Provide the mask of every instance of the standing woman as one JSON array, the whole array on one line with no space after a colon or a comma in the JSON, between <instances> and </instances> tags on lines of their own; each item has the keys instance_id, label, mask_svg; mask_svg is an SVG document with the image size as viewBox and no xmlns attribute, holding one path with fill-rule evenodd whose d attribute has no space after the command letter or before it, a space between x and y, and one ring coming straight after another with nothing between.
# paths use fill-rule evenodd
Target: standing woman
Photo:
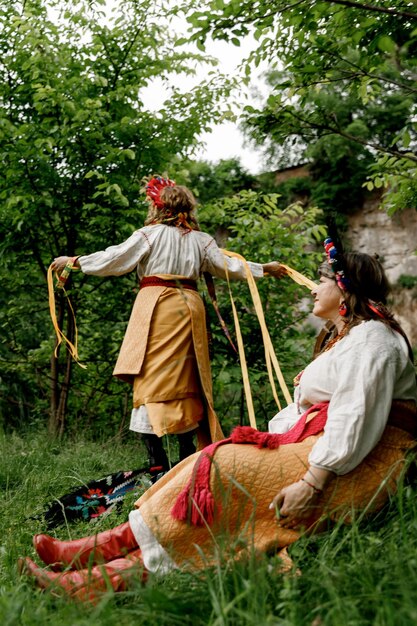
<instances>
[{"instance_id":1,"label":"standing woman","mask_svg":"<svg viewBox=\"0 0 417 626\"><path fill-rule=\"evenodd\" d=\"M190 190L167 179L154 176L147 185L146 192L150 207L144 227L137 230L124 242L101 251L73 259L74 265L87 274L99 276L122 275L136 269L140 287L113 374L133 385L133 406L130 428L142 434L148 450L150 465L169 469L169 462L160 437L166 434L178 435L180 461L196 450L192 439L196 432L200 448L222 438L223 434L213 407L212 384L209 359L204 304L197 290L197 281L204 272L218 277L242 280L246 279L244 263L223 254L212 237L200 230L195 215L196 201ZM279 278L285 271L277 262L265 264L248 263L254 278L262 277L265 271ZM61 271L70 259L66 255L55 259L52 265L52 270Z\"/></svg>"}]
</instances>

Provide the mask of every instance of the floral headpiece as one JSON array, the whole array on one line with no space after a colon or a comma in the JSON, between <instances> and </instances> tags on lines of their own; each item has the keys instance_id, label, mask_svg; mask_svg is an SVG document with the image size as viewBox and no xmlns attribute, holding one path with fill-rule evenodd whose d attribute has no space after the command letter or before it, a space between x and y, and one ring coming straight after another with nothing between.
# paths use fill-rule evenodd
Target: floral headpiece
<instances>
[{"instance_id":1,"label":"floral headpiece","mask_svg":"<svg viewBox=\"0 0 417 626\"><path fill-rule=\"evenodd\" d=\"M339 288L343 291L349 291L350 285L349 279L345 275L342 262L341 256L330 237L327 237L324 242L324 248L327 256L328 262L335 276L336 281Z\"/></svg>"},{"instance_id":2,"label":"floral headpiece","mask_svg":"<svg viewBox=\"0 0 417 626\"><path fill-rule=\"evenodd\" d=\"M161 210L164 206L164 202L160 197L161 190L168 186L171 187L175 186L175 181L165 178L158 176L154 176L147 184L145 190L146 195L150 198L154 205L154 206Z\"/></svg>"}]
</instances>

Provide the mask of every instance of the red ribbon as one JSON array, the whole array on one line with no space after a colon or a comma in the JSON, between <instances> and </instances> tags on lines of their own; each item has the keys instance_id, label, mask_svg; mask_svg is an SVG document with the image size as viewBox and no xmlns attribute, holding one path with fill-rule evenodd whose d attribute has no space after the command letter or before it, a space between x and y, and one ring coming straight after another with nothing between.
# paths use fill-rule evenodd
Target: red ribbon
<instances>
[{"instance_id":1,"label":"red ribbon","mask_svg":"<svg viewBox=\"0 0 417 626\"><path fill-rule=\"evenodd\" d=\"M215 503L213 495L210 489L210 471L215 452L219 446L230 443L255 445L259 448L277 449L281 445L300 442L310 436L319 434L323 430L327 420L328 401L314 405L307 410L290 430L282 434L274 434L260 431L248 426L236 427L229 438L216 442L204 448L195 464L191 479L179 495L171 511L171 515L176 519L182 521L187 521L196 526L211 525L214 520L215 510L220 511L220 505ZM313 412L318 412L311 420L307 421L308 416Z\"/></svg>"}]
</instances>

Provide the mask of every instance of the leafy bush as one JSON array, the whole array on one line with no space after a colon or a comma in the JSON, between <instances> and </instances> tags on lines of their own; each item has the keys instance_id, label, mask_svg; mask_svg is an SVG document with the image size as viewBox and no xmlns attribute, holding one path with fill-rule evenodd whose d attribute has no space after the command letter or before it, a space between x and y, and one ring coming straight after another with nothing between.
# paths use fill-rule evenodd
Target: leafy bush
<instances>
[{"instance_id":1,"label":"leafy bush","mask_svg":"<svg viewBox=\"0 0 417 626\"><path fill-rule=\"evenodd\" d=\"M206 231L219 233L223 247L236 252L250 260L263 263L277 259L314 279L318 263L321 257L316 244L325 234L324 228L319 223L320 212L315 208L305 209L298 205L281 208L279 194L264 194L253 191L244 191L234 196L217 201L201 208L199 215L201 225ZM304 346L305 334L302 323L307 314L300 305L300 301L308 292L287 278L277 281L271 278L265 278L257 282L269 332L288 386L292 393L292 379L305 364L306 359ZM258 425L261 429L277 410L267 377L263 344L259 325L247 286L235 281L231 286L231 291L237 307L251 380ZM212 364L216 407L224 427L246 422L246 414L243 396L240 366L216 322L214 314L210 312L214 346L214 356ZM227 324L233 326L228 288L225 282L216 280L220 308Z\"/></svg>"},{"instance_id":2,"label":"leafy bush","mask_svg":"<svg viewBox=\"0 0 417 626\"><path fill-rule=\"evenodd\" d=\"M417 284L417 276L405 275L401 275L398 280L398 285L406 289L413 289Z\"/></svg>"}]
</instances>

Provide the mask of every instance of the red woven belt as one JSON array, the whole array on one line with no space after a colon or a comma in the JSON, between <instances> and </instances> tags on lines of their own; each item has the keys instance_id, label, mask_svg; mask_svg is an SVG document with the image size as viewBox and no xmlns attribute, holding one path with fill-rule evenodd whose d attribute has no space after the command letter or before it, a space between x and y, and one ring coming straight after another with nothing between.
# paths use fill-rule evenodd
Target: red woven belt
<instances>
[{"instance_id":1,"label":"red woven belt","mask_svg":"<svg viewBox=\"0 0 417 626\"><path fill-rule=\"evenodd\" d=\"M167 280L154 276L147 276L142 278L139 284L140 288L152 286L159 286L183 289L188 289L192 290L197 291L197 281L190 279L177 279Z\"/></svg>"}]
</instances>

